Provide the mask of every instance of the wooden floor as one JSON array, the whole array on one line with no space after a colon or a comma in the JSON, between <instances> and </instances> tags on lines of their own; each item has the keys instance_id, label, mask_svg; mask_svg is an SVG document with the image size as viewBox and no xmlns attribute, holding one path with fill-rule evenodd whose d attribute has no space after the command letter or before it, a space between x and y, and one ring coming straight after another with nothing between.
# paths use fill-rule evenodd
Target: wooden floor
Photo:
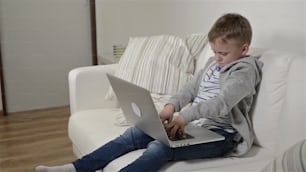
<instances>
[{"instance_id":1,"label":"wooden floor","mask_svg":"<svg viewBox=\"0 0 306 172\"><path fill-rule=\"evenodd\" d=\"M45 110L39 110L35 111L14 113L4 117L0 115L0 172L33 172L35 167L40 164L49 165L57 165L71 162L77 157L73 156L71 143L67 135L67 125L69 114L69 107L64 107L62 108L57 108Z\"/></svg>"}]
</instances>

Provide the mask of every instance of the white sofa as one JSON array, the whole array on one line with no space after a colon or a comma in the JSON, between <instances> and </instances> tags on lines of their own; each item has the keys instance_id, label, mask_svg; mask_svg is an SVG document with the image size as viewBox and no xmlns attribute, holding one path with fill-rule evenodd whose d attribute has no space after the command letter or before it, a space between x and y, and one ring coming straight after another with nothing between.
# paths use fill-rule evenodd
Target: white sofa
<instances>
[{"instance_id":1,"label":"white sofa","mask_svg":"<svg viewBox=\"0 0 306 172\"><path fill-rule=\"evenodd\" d=\"M255 50L250 54L260 55L260 60L264 62L263 73L263 77L253 111L253 123L256 136L256 140L251 150L246 156L237 158L226 158L204 159L185 161L171 162L164 166L160 171L165 171L170 172L177 171L261 171L273 168L273 160L282 153L289 147L298 142L306 138L306 131L305 126L306 122L305 103L305 57L286 52L271 50ZM119 64L117 64L82 67L72 70L69 74L69 80L71 115L69 122L69 137L72 141L74 154L80 157L92 151L105 143L121 134L128 126L124 126L116 125L119 111L117 102L107 100L104 98L109 86L105 73L113 73ZM138 150L127 154L113 161L104 168L102 172L113 172L118 170L141 155L144 150ZM201 56L197 66L202 66L211 53L207 50Z\"/></svg>"}]
</instances>

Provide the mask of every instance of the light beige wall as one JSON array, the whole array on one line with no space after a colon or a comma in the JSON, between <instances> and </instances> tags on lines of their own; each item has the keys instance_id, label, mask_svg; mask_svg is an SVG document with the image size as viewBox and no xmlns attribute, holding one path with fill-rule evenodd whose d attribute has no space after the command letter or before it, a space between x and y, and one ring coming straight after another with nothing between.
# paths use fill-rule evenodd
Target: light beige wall
<instances>
[{"instance_id":1,"label":"light beige wall","mask_svg":"<svg viewBox=\"0 0 306 172\"><path fill-rule=\"evenodd\" d=\"M11 112L62 106L68 105L68 87L67 76L69 71L74 68L80 66L86 66L91 64L91 55L89 5L89 0L0 0L1 37L2 45L4 70L6 86L8 111Z\"/></svg>"},{"instance_id":2,"label":"light beige wall","mask_svg":"<svg viewBox=\"0 0 306 172\"><path fill-rule=\"evenodd\" d=\"M294 52L302 54L305 54L305 0L97 0L98 24L98 31L99 55L108 54L112 52L112 45L117 44L127 44L129 36L143 36L159 34L174 34L183 36L187 34L200 32L207 33L214 21L224 13L233 12L240 13L248 18L252 24L254 33L252 45L261 48L268 48Z\"/></svg>"}]
</instances>

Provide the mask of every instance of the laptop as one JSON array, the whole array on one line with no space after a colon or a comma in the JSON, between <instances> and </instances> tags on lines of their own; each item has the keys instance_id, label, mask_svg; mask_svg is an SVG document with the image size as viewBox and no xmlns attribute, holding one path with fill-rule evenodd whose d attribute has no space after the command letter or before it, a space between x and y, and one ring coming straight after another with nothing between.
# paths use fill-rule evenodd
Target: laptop
<instances>
[{"instance_id":1,"label":"laptop","mask_svg":"<svg viewBox=\"0 0 306 172\"><path fill-rule=\"evenodd\" d=\"M172 148L192 145L223 140L225 139L224 136L218 134L212 131L202 127L198 127L189 124L185 126L185 132L187 136L186 138L173 140L169 139L163 124L159 117L158 113L153 102L150 92L144 88L131 83L109 74L106 74L109 80L115 94L116 95L122 110L125 117L128 122L141 130L145 133L153 138L162 142Z\"/></svg>"}]
</instances>

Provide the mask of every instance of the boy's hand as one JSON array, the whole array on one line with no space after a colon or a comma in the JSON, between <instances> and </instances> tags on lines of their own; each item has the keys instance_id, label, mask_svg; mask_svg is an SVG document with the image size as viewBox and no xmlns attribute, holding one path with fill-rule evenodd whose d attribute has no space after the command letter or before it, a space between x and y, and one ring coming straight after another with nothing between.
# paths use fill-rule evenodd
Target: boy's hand
<instances>
[{"instance_id":1,"label":"boy's hand","mask_svg":"<svg viewBox=\"0 0 306 172\"><path fill-rule=\"evenodd\" d=\"M184 129L185 125L185 121L183 117L184 116L179 115L177 116L169 123L165 125L166 130L168 135L170 139L174 140L178 138L186 138L185 130Z\"/></svg>"},{"instance_id":2,"label":"boy's hand","mask_svg":"<svg viewBox=\"0 0 306 172\"><path fill-rule=\"evenodd\" d=\"M160 118L163 123L170 123L172 120L175 109L173 104L167 104L164 108L160 113L159 116L160 114Z\"/></svg>"}]
</instances>

